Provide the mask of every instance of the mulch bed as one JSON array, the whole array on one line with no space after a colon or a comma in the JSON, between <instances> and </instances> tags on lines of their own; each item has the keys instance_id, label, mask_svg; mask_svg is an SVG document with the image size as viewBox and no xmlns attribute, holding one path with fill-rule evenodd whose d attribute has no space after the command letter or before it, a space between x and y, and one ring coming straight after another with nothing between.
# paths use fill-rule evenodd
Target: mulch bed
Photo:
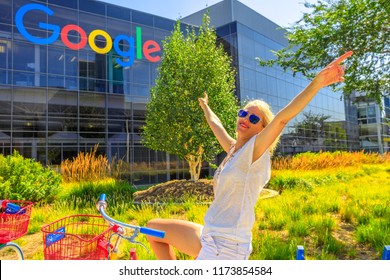
<instances>
[{"instance_id":1,"label":"mulch bed","mask_svg":"<svg viewBox=\"0 0 390 280\"><path fill-rule=\"evenodd\" d=\"M213 181L208 179L201 179L196 182L188 180L174 180L164 183L159 184L148 189L142 191L138 191L134 193L134 203L168 203L166 202L182 203L189 200L194 201L198 201L204 203L211 203L214 197L213 190Z\"/></svg>"}]
</instances>

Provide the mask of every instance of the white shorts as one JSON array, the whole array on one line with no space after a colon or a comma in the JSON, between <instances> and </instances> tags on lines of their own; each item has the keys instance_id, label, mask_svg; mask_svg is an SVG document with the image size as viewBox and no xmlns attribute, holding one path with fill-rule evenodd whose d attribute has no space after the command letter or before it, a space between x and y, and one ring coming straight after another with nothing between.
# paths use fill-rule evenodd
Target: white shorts
<instances>
[{"instance_id":1,"label":"white shorts","mask_svg":"<svg viewBox=\"0 0 390 280\"><path fill-rule=\"evenodd\" d=\"M221 237L214 236L207 234L202 234L200 239L202 247L196 260L248 260L251 253L252 249L251 243L240 243L236 241L229 239Z\"/></svg>"}]
</instances>

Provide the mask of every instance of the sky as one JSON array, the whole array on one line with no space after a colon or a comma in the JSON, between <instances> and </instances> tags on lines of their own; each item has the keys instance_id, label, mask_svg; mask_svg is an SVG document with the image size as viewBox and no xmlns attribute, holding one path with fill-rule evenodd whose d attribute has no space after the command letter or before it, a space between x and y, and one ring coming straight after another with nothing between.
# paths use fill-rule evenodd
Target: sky
<instances>
[{"instance_id":1,"label":"sky","mask_svg":"<svg viewBox=\"0 0 390 280\"><path fill-rule=\"evenodd\" d=\"M221 1L222 0L136 0L101 0L101 1L133 9L174 20L184 17ZM302 18L303 12L308 12L309 10L304 7L305 0L238 0L242 3L282 27L288 27L290 26ZM311 0L307 2L315 3L315 0Z\"/></svg>"}]
</instances>

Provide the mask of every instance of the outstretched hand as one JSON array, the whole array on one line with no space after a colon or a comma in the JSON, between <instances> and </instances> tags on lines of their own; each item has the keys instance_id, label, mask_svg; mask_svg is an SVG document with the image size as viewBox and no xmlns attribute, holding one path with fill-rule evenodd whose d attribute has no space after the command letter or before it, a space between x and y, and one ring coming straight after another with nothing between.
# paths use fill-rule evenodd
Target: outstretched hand
<instances>
[{"instance_id":1,"label":"outstretched hand","mask_svg":"<svg viewBox=\"0 0 390 280\"><path fill-rule=\"evenodd\" d=\"M206 92L204 92L204 97L202 98L198 98L199 104L200 105L203 110L205 106L208 105L208 97Z\"/></svg>"},{"instance_id":2,"label":"outstretched hand","mask_svg":"<svg viewBox=\"0 0 390 280\"><path fill-rule=\"evenodd\" d=\"M320 82L321 87L325 87L332 84L339 82L343 82L344 80L344 75L345 67L344 65L340 65L346 58L350 57L353 53L352 51L349 51L344 54L329 64L319 72L315 78L315 79L319 84Z\"/></svg>"}]
</instances>

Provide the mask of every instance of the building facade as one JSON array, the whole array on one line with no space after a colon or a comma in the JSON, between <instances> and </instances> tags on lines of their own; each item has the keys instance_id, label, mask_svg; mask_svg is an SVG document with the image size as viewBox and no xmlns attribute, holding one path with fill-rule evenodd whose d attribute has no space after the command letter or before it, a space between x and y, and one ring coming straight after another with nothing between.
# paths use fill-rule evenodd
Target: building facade
<instances>
[{"instance_id":1,"label":"building facade","mask_svg":"<svg viewBox=\"0 0 390 280\"><path fill-rule=\"evenodd\" d=\"M390 97L385 97L382 99L380 104L375 100L366 97L364 94L354 93L352 97L357 108L357 115L359 126L359 133L360 147L366 151L372 152L383 153L390 152L390 148L389 144L390 140Z\"/></svg>"},{"instance_id":2,"label":"building facade","mask_svg":"<svg viewBox=\"0 0 390 280\"><path fill-rule=\"evenodd\" d=\"M157 74L157 68L162 55L162 40L171 34L176 21L98 1L82 0L1 0L0 5L0 152L6 156L16 150L25 157L31 157L47 165L56 165L65 159L74 157L80 152L88 152L97 145L98 153L107 155L109 159L123 159L130 164L131 180L137 184L150 184L167 180L187 178L186 163L173 155L149 150L141 144L141 129L145 119L145 105ZM225 0L209 8L212 22L225 49L233 58L233 64L237 69L237 96L242 101L259 97L269 103L275 113L283 107L308 84L308 80L299 75L295 76L276 67L266 68L259 67L255 57L272 58L271 50L279 49L287 44L283 30L277 30L278 26L236 0ZM305 151L358 149L359 145L356 110L340 99L341 95L325 88L312 101L305 111L294 119L284 131L278 153L287 154ZM184 24L199 25L205 11L203 10L181 20Z\"/></svg>"}]
</instances>

